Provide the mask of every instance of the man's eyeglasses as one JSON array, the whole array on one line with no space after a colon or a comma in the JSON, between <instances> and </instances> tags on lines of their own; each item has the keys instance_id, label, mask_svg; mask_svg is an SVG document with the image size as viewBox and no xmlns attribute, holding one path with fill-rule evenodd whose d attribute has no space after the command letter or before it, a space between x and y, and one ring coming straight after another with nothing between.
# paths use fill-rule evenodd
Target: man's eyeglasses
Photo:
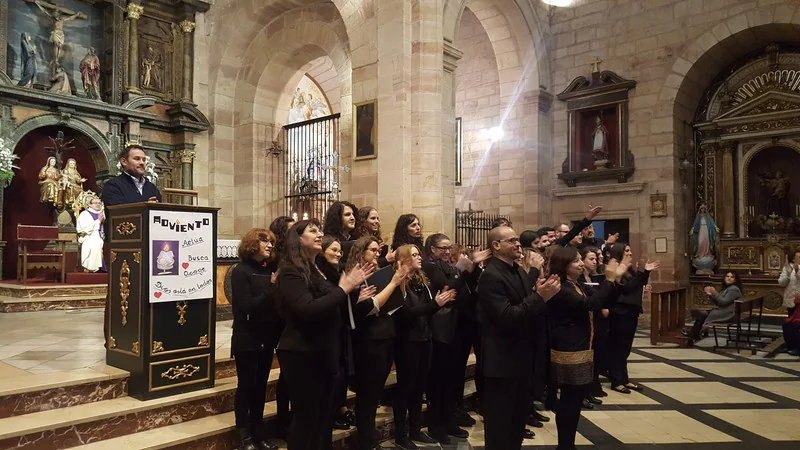
<instances>
[{"instance_id":1,"label":"man's eyeglasses","mask_svg":"<svg viewBox=\"0 0 800 450\"><path fill-rule=\"evenodd\" d=\"M452 250L452 246L443 246L441 247L437 246L433 246L437 249L443 251L450 251Z\"/></svg>"},{"instance_id":2,"label":"man's eyeglasses","mask_svg":"<svg viewBox=\"0 0 800 450\"><path fill-rule=\"evenodd\" d=\"M518 244L520 243L520 239L518 237L514 237L512 238L505 239L499 240L497 240L497 242L504 243L508 243L514 245L514 244Z\"/></svg>"}]
</instances>

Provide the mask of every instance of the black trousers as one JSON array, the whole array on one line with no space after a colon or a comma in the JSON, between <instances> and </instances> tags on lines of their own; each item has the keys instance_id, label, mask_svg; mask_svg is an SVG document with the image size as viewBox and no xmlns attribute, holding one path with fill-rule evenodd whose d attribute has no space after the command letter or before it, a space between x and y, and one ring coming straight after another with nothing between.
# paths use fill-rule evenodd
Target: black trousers
<instances>
[{"instance_id":1,"label":"black trousers","mask_svg":"<svg viewBox=\"0 0 800 450\"><path fill-rule=\"evenodd\" d=\"M384 340L357 340L353 342L354 351L355 379L356 396L355 403L358 434L358 449L367 450L374 448L378 444L376 428L376 411L379 405L384 389L386 380L390 371L394 356L394 339L386 339Z\"/></svg>"},{"instance_id":2,"label":"black trousers","mask_svg":"<svg viewBox=\"0 0 800 450\"><path fill-rule=\"evenodd\" d=\"M702 328L709 314L709 310L704 310L692 309L691 314L695 321L692 328L691 336L698 340L701 336Z\"/></svg>"},{"instance_id":3,"label":"black trousers","mask_svg":"<svg viewBox=\"0 0 800 450\"><path fill-rule=\"evenodd\" d=\"M595 393L602 391L602 387L599 379L599 375L608 371L609 365L609 348L610 344L609 327L609 322L608 318L603 318L601 314L597 312L594 316L595 331L593 344L594 358L594 379L591 387L590 392Z\"/></svg>"},{"instance_id":4,"label":"black trousers","mask_svg":"<svg viewBox=\"0 0 800 450\"><path fill-rule=\"evenodd\" d=\"M333 399L333 385L336 368L331 355L326 352L279 351L278 355L282 372L285 372L293 415L287 439L288 450L327 450L332 448L332 424L333 418L330 412Z\"/></svg>"},{"instance_id":5,"label":"black trousers","mask_svg":"<svg viewBox=\"0 0 800 450\"><path fill-rule=\"evenodd\" d=\"M525 419L530 410L529 391L530 376L510 378L504 378L484 377L484 398L482 402L482 406L485 434L485 450L517 450L521 448L525 426Z\"/></svg>"},{"instance_id":6,"label":"black trousers","mask_svg":"<svg viewBox=\"0 0 800 450\"><path fill-rule=\"evenodd\" d=\"M418 432L422 425L422 395L425 390L427 378L430 367L432 348L431 340L426 342L397 342L395 349L395 361L397 380L393 402L393 410L395 425L395 436L399 438L407 436L411 433Z\"/></svg>"},{"instance_id":7,"label":"black trousers","mask_svg":"<svg viewBox=\"0 0 800 450\"><path fill-rule=\"evenodd\" d=\"M454 420L454 416L458 401L458 395L462 392L466 374L461 366L460 346L457 338L454 343L448 344L433 340L431 366L428 378L427 397L428 403L427 422L430 433L444 434L447 428Z\"/></svg>"},{"instance_id":8,"label":"black trousers","mask_svg":"<svg viewBox=\"0 0 800 450\"><path fill-rule=\"evenodd\" d=\"M461 372L465 374L469 359L470 353L474 351L476 358L476 365L474 378L476 389L476 396L480 400L483 386L482 379L480 372L480 362L481 358L480 349L480 333L477 323L469 318L460 315L457 332L459 336L458 351L458 365ZM460 383L457 395L457 407L464 410L464 383Z\"/></svg>"},{"instance_id":9,"label":"black trousers","mask_svg":"<svg viewBox=\"0 0 800 450\"><path fill-rule=\"evenodd\" d=\"M283 370L281 370L276 388L277 424L278 427L285 430L290 426L290 395L288 382Z\"/></svg>"},{"instance_id":10,"label":"black trousers","mask_svg":"<svg viewBox=\"0 0 800 450\"><path fill-rule=\"evenodd\" d=\"M787 351L794 350L800 350L800 323L796 322L787 322L782 325L783 333L785 341Z\"/></svg>"},{"instance_id":11,"label":"black trousers","mask_svg":"<svg viewBox=\"0 0 800 450\"><path fill-rule=\"evenodd\" d=\"M638 323L638 314L630 314L622 315L613 313L609 316L610 336L610 349L609 376L612 386L624 385L630 382L627 367L627 360L631 352L634 338Z\"/></svg>"},{"instance_id":12,"label":"black trousers","mask_svg":"<svg viewBox=\"0 0 800 450\"><path fill-rule=\"evenodd\" d=\"M588 390L588 386L574 386L560 385L561 396L556 414L556 422L558 434L558 450L571 450L575 448L575 438L580 417L582 404Z\"/></svg>"},{"instance_id":13,"label":"black trousers","mask_svg":"<svg viewBox=\"0 0 800 450\"><path fill-rule=\"evenodd\" d=\"M249 428L253 431L258 432L258 427L262 424L266 398L267 384L273 356L273 352L271 348L269 351L246 351L238 352L234 356L237 374L237 388L234 401L236 428Z\"/></svg>"}]
</instances>

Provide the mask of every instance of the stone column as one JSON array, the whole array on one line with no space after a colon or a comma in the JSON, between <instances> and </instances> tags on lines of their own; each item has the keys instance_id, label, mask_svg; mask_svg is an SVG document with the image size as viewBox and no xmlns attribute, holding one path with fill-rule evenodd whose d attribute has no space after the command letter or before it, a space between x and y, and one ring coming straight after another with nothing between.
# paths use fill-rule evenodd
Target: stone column
<instances>
[{"instance_id":1,"label":"stone column","mask_svg":"<svg viewBox=\"0 0 800 450\"><path fill-rule=\"evenodd\" d=\"M129 22L129 28L128 32L129 42L128 75L127 92L131 94L140 94L139 85L138 30L138 22L143 12L144 8L139 4L131 1L127 6L127 15Z\"/></svg>"},{"instance_id":2,"label":"stone column","mask_svg":"<svg viewBox=\"0 0 800 450\"><path fill-rule=\"evenodd\" d=\"M180 157L181 167L181 189L188 190L193 190L193 163L196 153L191 149L187 148L179 151L178 156ZM182 204L192 204L192 198L182 197Z\"/></svg>"},{"instance_id":3,"label":"stone column","mask_svg":"<svg viewBox=\"0 0 800 450\"><path fill-rule=\"evenodd\" d=\"M7 46L9 38L8 27L8 16L9 14L8 9L9 2L3 0L0 4L0 61L4 62L1 70L5 72L8 67L4 64L7 60ZM6 74L10 77L10 74Z\"/></svg>"},{"instance_id":4,"label":"stone column","mask_svg":"<svg viewBox=\"0 0 800 450\"><path fill-rule=\"evenodd\" d=\"M724 237L736 237L735 222L735 204L734 195L735 185L733 157L733 153L735 148L735 144L729 143L723 149L722 162L723 190L722 194L723 206L723 225L722 229Z\"/></svg>"},{"instance_id":5,"label":"stone column","mask_svg":"<svg viewBox=\"0 0 800 450\"><path fill-rule=\"evenodd\" d=\"M456 159L455 112L455 100L456 80L455 73L458 63L463 56L463 52L445 40L443 51L442 109L442 181L443 185L455 186ZM455 237L455 190L452 188L443 190L443 216L442 231L450 236Z\"/></svg>"},{"instance_id":6,"label":"stone column","mask_svg":"<svg viewBox=\"0 0 800 450\"><path fill-rule=\"evenodd\" d=\"M184 103L193 103L192 99L193 67L193 47L194 43L193 34L196 25L195 22L188 20L184 20L180 22L180 27L184 34L183 63L183 82L182 97L181 101Z\"/></svg>"}]
</instances>

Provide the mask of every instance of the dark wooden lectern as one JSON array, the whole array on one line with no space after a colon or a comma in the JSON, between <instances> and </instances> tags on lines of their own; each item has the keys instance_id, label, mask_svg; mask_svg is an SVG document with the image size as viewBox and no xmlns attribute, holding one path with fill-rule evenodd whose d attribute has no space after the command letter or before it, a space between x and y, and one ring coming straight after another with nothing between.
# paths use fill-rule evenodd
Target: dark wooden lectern
<instances>
[{"instance_id":1,"label":"dark wooden lectern","mask_svg":"<svg viewBox=\"0 0 800 450\"><path fill-rule=\"evenodd\" d=\"M212 387L214 382L216 294L216 273L214 269L216 261L217 208L158 203L136 203L109 207L106 225L110 275L108 291L110 300L109 329L109 346L106 359L108 364L130 372L128 391L134 398L149 399Z\"/></svg>"}]
</instances>

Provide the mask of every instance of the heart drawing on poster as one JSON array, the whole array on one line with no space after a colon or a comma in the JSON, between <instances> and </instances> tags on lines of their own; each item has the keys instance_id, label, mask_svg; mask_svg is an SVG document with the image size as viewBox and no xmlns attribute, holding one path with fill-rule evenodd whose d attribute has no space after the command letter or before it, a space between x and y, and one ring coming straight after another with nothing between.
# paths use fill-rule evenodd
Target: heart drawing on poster
<instances>
[{"instance_id":1,"label":"heart drawing on poster","mask_svg":"<svg viewBox=\"0 0 800 450\"><path fill-rule=\"evenodd\" d=\"M185 269L183 270L188 269L189 265L189 263L188 262L184 262L183 264L182 262L182 268Z\"/></svg>"},{"instance_id":2,"label":"heart drawing on poster","mask_svg":"<svg viewBox=\"0 0 800 450\"><path fill-rule=\"evenodd\" d=\"M154 295L155 298L158 299L162 296L162 292L155 292Z\"/></svg>"}]
</instances>

